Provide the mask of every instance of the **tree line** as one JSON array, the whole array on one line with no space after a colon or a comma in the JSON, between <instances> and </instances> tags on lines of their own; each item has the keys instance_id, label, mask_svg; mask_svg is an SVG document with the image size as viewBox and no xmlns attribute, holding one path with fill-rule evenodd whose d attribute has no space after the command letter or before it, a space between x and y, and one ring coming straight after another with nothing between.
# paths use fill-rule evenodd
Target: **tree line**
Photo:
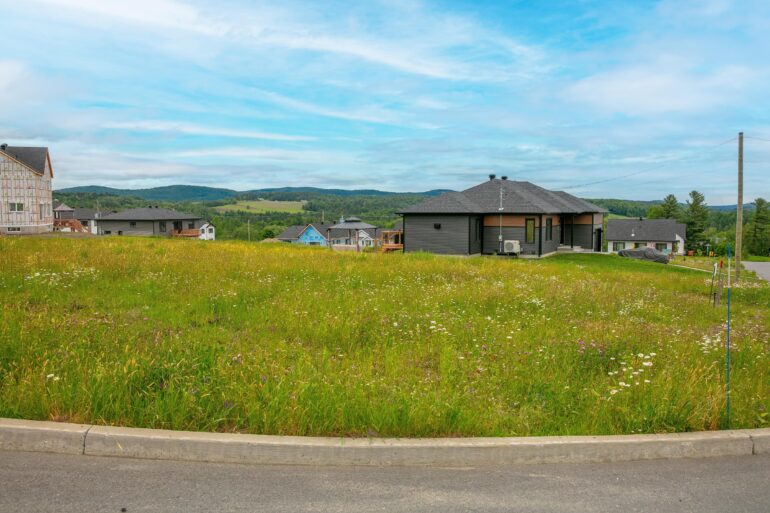
<instances>
[{"instance_id":1,"label":"tree line","mask_svg":"<svg viewBox=\"0 0 770 513\"><path fill-rule=\"evenodd\" d=\"M711 211L706 204L704 194L694 190L689 193L689 199L682 206L674 194L667 195L660 204L651 206L647 211L647 217L651 219L674 219L686 225L686 250L704 251L708 248L717 254L726 255L728 243L734 246L736 234L736 211ZM743 247L748 254L767 257L770 253L770 207L765 199L757 198L754 203L754 209L745 216L743 232Z\"/></svg>"}]
</instances>

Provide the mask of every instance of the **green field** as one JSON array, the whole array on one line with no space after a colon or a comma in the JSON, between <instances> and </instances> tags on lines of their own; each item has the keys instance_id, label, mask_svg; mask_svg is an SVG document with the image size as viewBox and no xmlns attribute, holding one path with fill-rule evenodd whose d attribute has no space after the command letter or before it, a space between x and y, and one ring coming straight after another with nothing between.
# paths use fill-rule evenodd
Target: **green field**
<instances>
[{"instance_id":1,"label":"green field","mask_svg":"<svg viewBox=\"0 0 770 513\"><path fill-rule=\"evenodd\" d=\"M648 433L724 428L725 310L709 307L707 275L694 271L600 255L565 255L539 261L486 258L454 258L417 254L357 254L286 245L129 238L0 238L0 416L142 427L299 435L408 436L485 436ZM770 426L770 286L746 280L733 290L732 428Z\"/></svg>"},{"instance_id":2,"label":"green field","mask_svg":"<svg viewBox=\"0 0 770 513\"><path fill-rule=\"evenodd\" d=\"M303 212L304 201L285 201L263 200L244 200L231 204L215 207L217 211L222 212L245 211L251 213L282 212L283 213L299 213Z\"/></svg>"}]
</instances>

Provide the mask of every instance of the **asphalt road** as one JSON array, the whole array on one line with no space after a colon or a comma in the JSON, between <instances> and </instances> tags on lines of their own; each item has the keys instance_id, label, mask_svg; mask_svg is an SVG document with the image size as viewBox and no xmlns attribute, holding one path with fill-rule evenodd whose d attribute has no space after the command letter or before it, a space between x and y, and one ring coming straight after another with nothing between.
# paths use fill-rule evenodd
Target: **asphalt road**
<instances>
[{"instance_id":1,"label":"asphalt road","mask_svg":"<svg viewBox=\"0 0 770 513\"><path fill-rule=\"evenodd\" d=\"M476 469L273 466L255 466L123 459L36 453L0 452L0 511L5 512L248 512L392 512L411 511L448 513L473 511L540 512L699 512L768 512L770 508L770 455L741 457L598 464L527 465Z\"/></svg>"},{"instance_id":2,"label":"asphalt road","mask_svg":"<svg viewBox=\"0 0 770 513\"><path fill-rule=\"evenodd\" d=\"M770 281L770 262L746 262L742 262L744 267L748 270L754 271L759 277L764 279Z\"/></svg>"}]
</instances>

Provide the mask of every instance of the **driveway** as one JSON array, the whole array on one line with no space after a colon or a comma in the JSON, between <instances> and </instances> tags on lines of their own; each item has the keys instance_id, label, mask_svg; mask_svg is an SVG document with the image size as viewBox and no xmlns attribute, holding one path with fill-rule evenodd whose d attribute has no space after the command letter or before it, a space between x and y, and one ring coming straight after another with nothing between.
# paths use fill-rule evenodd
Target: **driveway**
<instances>
[{"instance_id":1,"label":"driveway","mask_svg":"<svg viewBox=\"0 0 770 513\"><path fill-rule=\"evenodd\" d=\"M770 282L770 262L746 262L742 262L745 269L756 272L759 277L764 279Z\"/></svg>"},{"instance_id":2,"label":"driveway","mask_svg":"<svg viewBox=\"0 0 770 513\"><path fill-rule=\"evenodd\" d=\"M341 512L496 512L575 513L585 512L630 513L636 512L767 513L770 502L770 455L591 464L514 465L488 468L358 467L268 466L144 460L57 454L0 452L0 512L156 512Z\"/></svg>"}]
</instances>

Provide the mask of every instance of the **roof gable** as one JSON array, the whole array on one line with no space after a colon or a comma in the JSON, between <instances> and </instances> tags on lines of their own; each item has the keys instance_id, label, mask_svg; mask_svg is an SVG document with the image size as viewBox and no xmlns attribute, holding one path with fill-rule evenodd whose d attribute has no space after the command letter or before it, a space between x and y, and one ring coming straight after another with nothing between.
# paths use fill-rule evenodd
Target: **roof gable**
<instances>
[{"instance_id":1,"label":"roof gable","mask_svg":"<svg viewBox=\"0 0 770 513\"><path fill-rule=\"evenodd\" d=\"M47 166L50 168L50 161L47 147L32 147L14 146L0 145L0 151L29 168L33 171L41 175L45 174Z\"/></svg>"}]
</instances>

